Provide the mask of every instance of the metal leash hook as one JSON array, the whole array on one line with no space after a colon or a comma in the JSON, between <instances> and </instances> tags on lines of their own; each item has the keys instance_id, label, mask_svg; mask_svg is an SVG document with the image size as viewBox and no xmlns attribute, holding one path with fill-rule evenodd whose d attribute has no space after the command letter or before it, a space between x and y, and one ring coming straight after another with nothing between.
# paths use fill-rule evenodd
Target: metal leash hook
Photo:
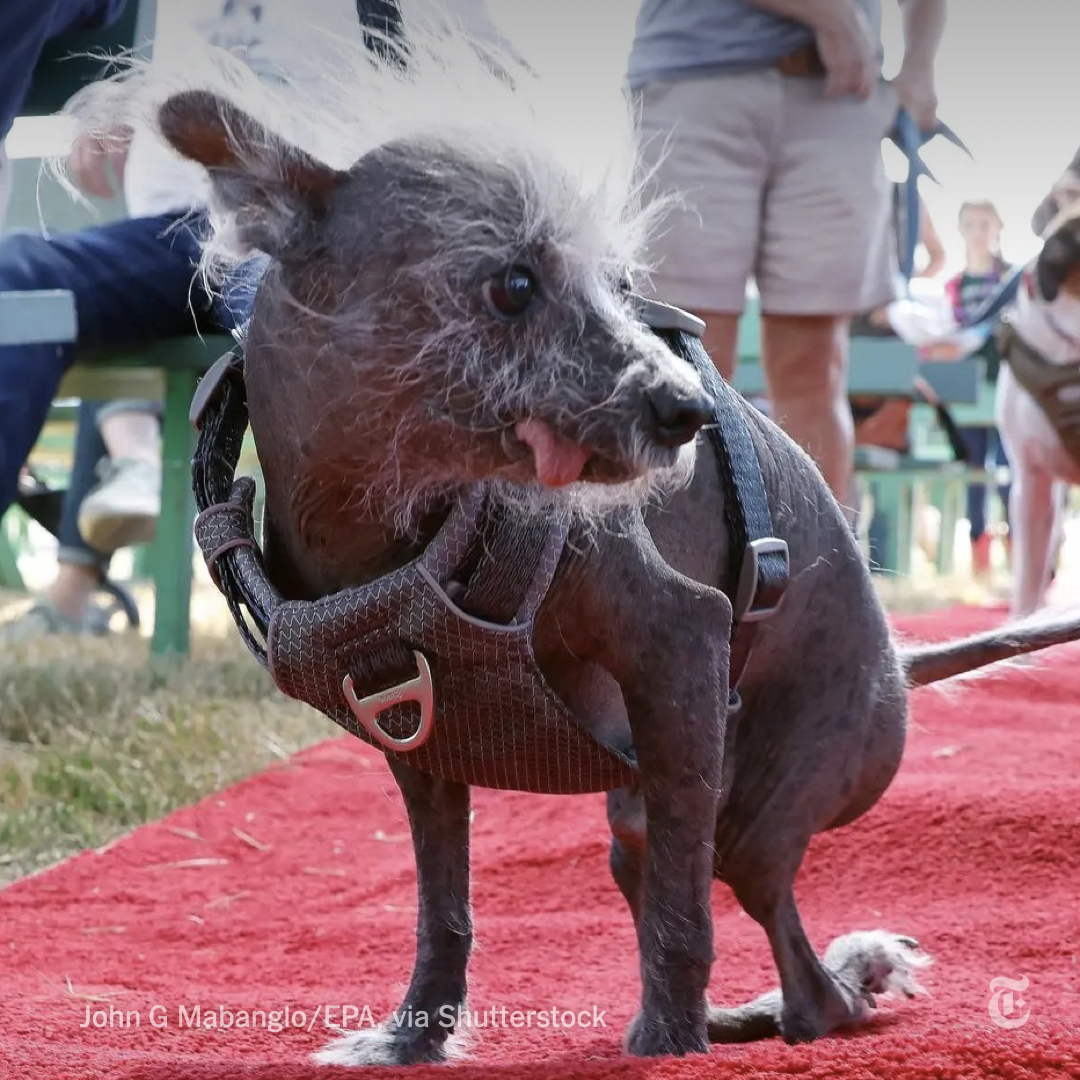
<instances>
[{"instance_id":1,"label":"metal leash hook","mask_svg":"<svg viewBox=\"0 0 1080 1080\"><path fill-rule=\"evenodd\" d=\"M428 740L434 728L434 691L431 667L421 652L413 651L419 672L416 678L363 698L357 697L352 676L346 675L341 685L347 702L356 719L376 742L387 750L405 752L417 749ZM415 701L420 707L420 720L415 732L403 739L395 738L379 725L378 717L393 706Z\"/></svg>"}]
</instances>

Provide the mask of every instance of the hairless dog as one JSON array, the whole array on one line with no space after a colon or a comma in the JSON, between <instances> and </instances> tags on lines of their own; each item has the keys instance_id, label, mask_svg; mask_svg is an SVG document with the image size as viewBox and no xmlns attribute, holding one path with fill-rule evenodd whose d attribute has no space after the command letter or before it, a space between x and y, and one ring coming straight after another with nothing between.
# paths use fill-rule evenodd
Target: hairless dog
<instances>
[{"instance_id":1,"label":"hairless dog","mask_svg":"<svg viewBox=\"0 0 1080 1080\"><path fill-rule=\"evenodd\" d=\"M898 769L904 746L908 689L1080 636L1080 618L994 632L946 645L900 648L893 637L852 531L811 460L766 418L744 406L778 537L788 544L791 578L781 609L761 627L741 685L742 709L727 715L733 589L718 462L698 433L711 405L697 373L640 322L626 293L655 209L640 205L632 118L624 103L597 120L592 99L559 92L541 74L450 36L412 41L407 67L343 51L328 67L336 76L305 108L301 98L254 86L223 60L160 80L143 70L121 83L120 99L139 101L177 152L207 167L212 181L216 231L207 248L208 266L255 247L270 255L245 342L248 407L265 479L264 563L267 574L285 598L312 599L373 580L413 559L431 537L440 510L479 483L520 514L570 515L578 545L562 562L535 620L535 650L550 685L595 730L634 745L639 784L609 794L610 865L637 928L643 996L625 1045L635 1055L704 1053L711 1044L780 1035L790 1043L811 1040L860 1022L882 992L916 993L917 969L928 961L912 938L878 929L844 934L818 957L801 922L792 887L811 836L856 820L878 801ZM469 787L425 774L390 755L414 835L419 897L417 956L398 1022L342 1037L321 1060L351 1065L437 1062L449 1056L450 1025L411 1023L463 1007L472 934L469 894ZM724 882L769 939L780 989L736 1008L708 1004L705 992L715 954L709 896L714 878Z\"/></svg>"}]
</instances>

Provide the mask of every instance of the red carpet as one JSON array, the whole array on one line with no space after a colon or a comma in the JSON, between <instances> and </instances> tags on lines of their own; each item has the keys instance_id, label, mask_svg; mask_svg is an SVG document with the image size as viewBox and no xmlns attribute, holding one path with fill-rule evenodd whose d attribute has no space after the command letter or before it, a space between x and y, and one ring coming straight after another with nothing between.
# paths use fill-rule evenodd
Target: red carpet
<instances>
[{"instance_id":1,"label":"red carpet","mask_svg":"<svg viewBox=\"0 0 1080 1080\"><path fill-rule=\"evenodd\" d=\"M601 797L562 799L480 792L475 797L474 895L479 946L472 967L471 1008L604 1010L606 1027L548 1031L500 1026L478 1032L471 1057L453 1075L527 1080L749 1077L851 1078L1080 1077L1080 649L1068 647L1036 667L992 676L977 684L917 693L907 762L886 799L861 822L816 841L800 878L800 901L810 935L820 949L839 932L881 926L915 935L936 958L924 979L931 996L885 1006L868 1028L801 1048L776 1041L716 1050L707 1058L631 1063L618 1050L638 992L633 932L607 868L607 836ZM356 1074L312 1067L308 1055L327 1040L326 1007L368 1006L376 1019L396 1004L412 958L414 878L404 815L380 757L355 740L337 739L98 853L91 852L0 894L0 1078L187 1080L277 1080ZM718 1002L738 1002L774 985L774 974L763 936L719 886L715 895L717 953L711 995ZM285 1030L208 1028L207 1011L302 1010L305 1026L322 1006L311 1032L293 1016ZM901 623L913 636L938 637L982 627L999 615L965 611ZM1012 1015L1029 1019L1013 1030L994 1026L988 1009L995 977L1030 981ZM130 1024L81 1031L88 1008L130 1014ZM378 1074L424 1080L447 1072L428 1068ZM198 1005L202 1027L189 1026Z\"/></svg>"}]
</instances>

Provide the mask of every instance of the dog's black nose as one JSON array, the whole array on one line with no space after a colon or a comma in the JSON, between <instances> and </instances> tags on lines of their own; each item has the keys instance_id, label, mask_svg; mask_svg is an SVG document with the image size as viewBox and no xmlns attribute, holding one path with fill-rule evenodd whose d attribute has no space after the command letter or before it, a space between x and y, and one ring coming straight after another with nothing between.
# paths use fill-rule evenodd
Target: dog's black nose
<instances>
[{"instance_id":1,"label":"dog's black nose","mask_svg":"<svg viewBox=\"0 0 1080 1080\"><path fill-rule=\"evenodd\" d=\"M711 421L715 402L705 393L690 396L662 386L649 392L647 396L648 428L651 438L660 446L675 448L691 441L699 429Z\"/></svg>"}]
</instances>

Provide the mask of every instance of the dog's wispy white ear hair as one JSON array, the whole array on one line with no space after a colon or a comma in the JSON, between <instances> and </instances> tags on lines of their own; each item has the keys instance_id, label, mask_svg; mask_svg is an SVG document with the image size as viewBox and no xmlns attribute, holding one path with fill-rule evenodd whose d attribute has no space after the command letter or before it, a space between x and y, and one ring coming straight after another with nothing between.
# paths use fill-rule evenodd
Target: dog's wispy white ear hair
<instances>
[{"instance_id":1,"label":"dog's wispy white ear hair","mask_svg":"<svg viewBox=\"0 0 1080 1080\"><path fill-rule=\"evenodd\" d=\"M182 90L167 98L158 110L157 125L162 136L179 154L206 167L214 190L215 209L231 218L233 239L244 247L257 249L279 257L293 231L324 208L327 197L347 174L325 164L277 134L235 104L210 90Z\"/></svg>"}]
</instances>

